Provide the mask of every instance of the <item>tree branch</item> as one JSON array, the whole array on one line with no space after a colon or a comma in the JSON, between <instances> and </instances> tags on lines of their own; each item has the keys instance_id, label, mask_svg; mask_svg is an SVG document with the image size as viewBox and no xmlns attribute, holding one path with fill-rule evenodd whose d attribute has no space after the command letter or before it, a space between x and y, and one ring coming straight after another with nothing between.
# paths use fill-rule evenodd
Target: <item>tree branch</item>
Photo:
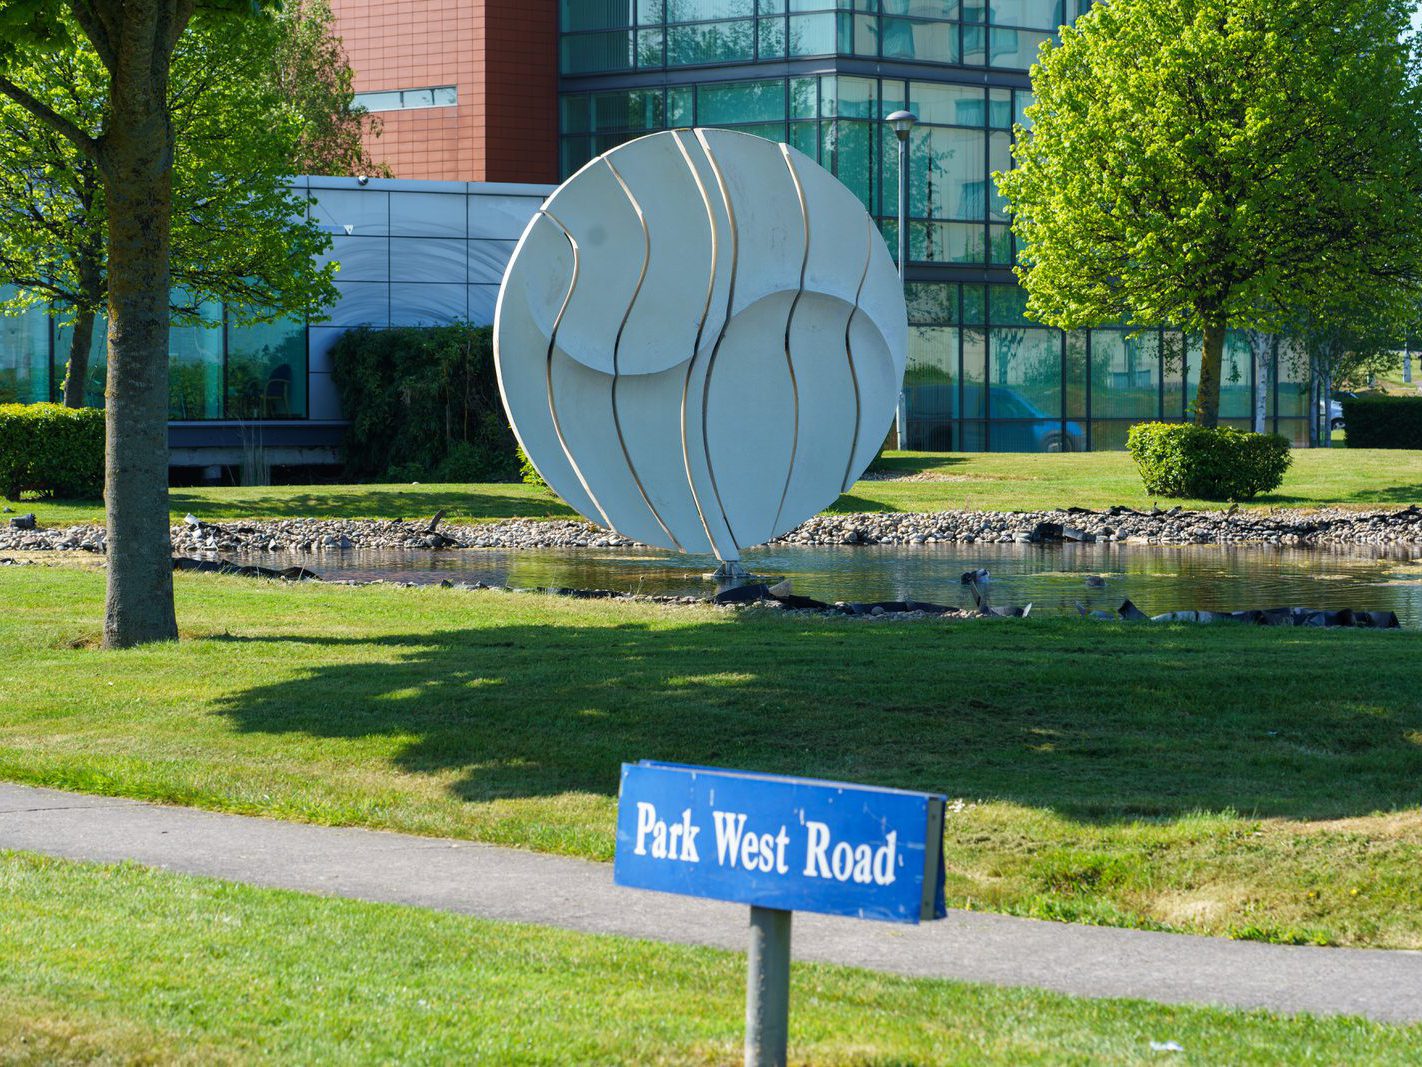
<instances>
[{"instance_id":1,"label":"tree branch","mask_svg":"<svg viewBox=\"0 0 1422 1067\"><path fill-rule=\"evenodd\" d=\"M97 141L72 121L59 113L2 74L0 74L0 91L70 141L85 157L97 162L99 158L99 146Z\"/></svg>"}]
</instances>

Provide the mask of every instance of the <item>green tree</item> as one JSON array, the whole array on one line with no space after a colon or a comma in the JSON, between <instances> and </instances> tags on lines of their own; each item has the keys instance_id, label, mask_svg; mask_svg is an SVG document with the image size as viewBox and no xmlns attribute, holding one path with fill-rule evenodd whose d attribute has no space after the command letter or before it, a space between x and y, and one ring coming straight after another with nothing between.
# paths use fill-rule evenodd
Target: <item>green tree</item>
<instances>
[{"instance_id":1,"label":"green tree","mask_svg":"<svg viewBox=\"0 0 1422 1067\"><path fill-rule=\"evenodd\" d=\"M173 55L194 19L238 18L255 27L265 4L255 0L0 0L0 93L19 104L98 166L106 213L109 335L106 410L105 496L108 556L104 646L123 647L178 637L172 589L167 472L168 349L176 136L172 74ZM66 55L86 43L100 59L109 92L98 128L85 124L18 83L16 75L49 58Z\"/></svg>"},{"instance_id":2,"label":"green tree","mask_svg":"<svg viewBox=\"0 0 1422 1067\"><path fill-rule=\"evenodd\" d=\"M244 321L311 313L334 297L327 270L313 267L313 256L329 244L317 225L308 221L286 178L313 147L331 157L358 164L363 155L358 114L353 126L339 112L350 96L302 87L324 85L332 77L329 29L315 6L309 18L298 10L251 27L228 18L193 29L173 52L172 93L175 143L172 279L181 299L170 309L181 321L193 321L206 300L223 301ZM2 311L42 301L73 322L63 392L66 406L84 406L94 322L107 303L104 187L98 164L12 99L0 96L0 278L19 289ZM98 54L81 44L10 73L16 84L67 116L93 136L101 126L107 105L107 87ZM268 75L274 66L284 72L279 82Z\"/></svg>"},{"instance_id":3,"label":"green tree","mask_svg":"<svg viewBox=\"0 0 1422 1067\"><path fill-rule=\"evenodd\" d=\"M1310 389L1310 418L1309 433L1311 442L1331 447L1332 431L1329 404L1334 389L1365 388L1371 376L1397 369L1399 361L1397 351L1405 342L1407 325L1392 318L1390 302L1368 301L1354 292L1321 306L1299 312L1284 330L1281 354L1307 373Z\"/></svg>"},{"instance_id":4,"label":"green tree","mask_svg":"<svg viewBox=\"0 0 1422 1067\"><path fill-rule=\"evenodd\" d=\"M1194 416L1200 425L1216 425L1226 329L1278 330L1300 308L1325 307L1335 293L1361 287L1387 290L1390 302L1415 302L1422 266L1422 98L1418 75L1419 48L1405 0L1117 0L1096 6L1043 51L1033 71L1032 129L1018 132L1014 170L997 176L1025 253L1017 272L1029 295L1029 314L1066 329L1123 321L1141 327L1169 325L1202 335L1204 349Z\"/></svg>"},{"instance_id":5,"label":"green tree","mask_svg":"<svg viewBox=\"0 0 1422 1067\"><path fill-rule=\"evenodd\" d=\"M302 124L292 169L293 173L344 176L392 176L388 167L371 159L366 147L367 139L380 136L382 122L354 103L353 72L341 41L334 33L334 20L329 0L286 0L280 16L277 51L271 67L254 67L248 75L274 84Z\"/></svg>"}]
</instances>

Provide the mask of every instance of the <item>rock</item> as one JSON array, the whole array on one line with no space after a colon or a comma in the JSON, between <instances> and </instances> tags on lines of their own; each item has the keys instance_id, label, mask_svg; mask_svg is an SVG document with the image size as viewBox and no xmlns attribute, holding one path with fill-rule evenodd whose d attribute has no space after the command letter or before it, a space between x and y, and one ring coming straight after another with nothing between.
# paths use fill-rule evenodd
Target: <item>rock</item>
<instances>
[{"instance_id":1,"label":"rock","mask_svg":"<svg viewBox=\"0 0 1422 1067\"><path fill-rule=\"evenodd\" d=\"M748 583L743 585L737 585L718 591L711 599L714 604L743 604L755 602L769 597L769 589L764 583Z\"/></svg>"},{"instance_id":2,"label":"rock","mask_svg":"<svg viewBox=\"0 0 1422 1067\"><path fill-rule=\"evenodd\" d=\"M1085 578L1085 583L1088 587L1099 588L1103 587L1108 583L1104 577L1096 575L1087 575Z\"/></svg>"},{"instance_id":3,"label":"rock","mask_svg":"<svg viewBox=\"0 0 1422 1067\"><path fill-rule=\"evenodd\" d=\"M768 587L768 595L778 598L788 597L793 593L791 580L786 579Z\"/></svg>"},{"instance_id":4,"label":"rock","mask_svg":"<svg viewBox=\"0 0 1422 1067\"><path fill-rule=\"evenodd\" d=\"M12 529L26 531L32 531L37 529L36 515L32 513L17 516L9 520L9 525Z\"/></svg>"},{"instance_id":5,"label":"rock","mask_svg":"<svg viewBox=\"0 0 1422 1067\"><path fill-rule=\"evenodd\" d=\"M1127 599L1121 605L1118 609L1118 615L1123 619L1130 621L1149 621L1150 617L1138 609L1131 600Z\"/></svg>"}]
</instances>

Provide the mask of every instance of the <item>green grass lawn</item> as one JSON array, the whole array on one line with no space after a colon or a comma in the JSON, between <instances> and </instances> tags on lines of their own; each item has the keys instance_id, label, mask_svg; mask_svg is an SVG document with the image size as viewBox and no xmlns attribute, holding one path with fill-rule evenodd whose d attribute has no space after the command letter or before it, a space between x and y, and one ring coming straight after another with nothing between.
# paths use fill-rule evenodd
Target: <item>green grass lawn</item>
<instances>
[{"instance_id":1,"label":"green grass lawn","mask_svg":"<svg viewBox=\"0 0 1422 1067\"><path fill-rule=\"evenodd\" d=\"M625 760L656 758L943 791L966 804L949 819L946 847L950 904L1058 919L1292 941L1422 948L1422 689L1417 683L1422 633L1104 624L1044 619L898 625L456 590L278 584L196 575L176 576L182 643L113 653L97 650L103 575L60 567L0 568L0 778L295 819L462 837L605 860L612 855L618 767Z\"/></svg>"},{"instance_id":2,"label":"green grass lawn","mask_svg":"<svg viewBox=\"0 0 1422 1067\"><path fill-rule=\"evenodd\" d=\"M880 463L885 469L917 480L860 481L829 510L838 511L1033 510L1074 506L1102 509L1117 503L1147 508L1153 501L1144 492L1133 462L1122 452L1043 455L888 453ZM190 512L210 521L250 518L427 518L443 507L450 521L470 522L512 517L573 517L574 512L546 491L518 484L473 485L364 485L186 488L171 491L173 521ZM1280 490L1249 503L1257 507L1388 506L1422 502L1422 451L1333 449L1295 450L1294 464ZM55 525L102 521L103 507L98 501L60 502L29 500L11 506L35 512L42 523ZM1190 507L1224 507L1217 502L1172 501Z\"/></svg>"},{"instance_id":3,"label":"green grass lawn","mask_svg":"<svg viewBox=\"0 0 1422 1067\"><path fill-rule=\"evenodd\" d=\"M331 899L181 876L138 867L77 864L13 852L0 855L0 1059L7 1063L519 1063L739 1063L743 1021L744 959L730 953L505 924L399 906ZM1188 1064L1413 1064L1422 1059L1422 1028L1378 1025L1356 1019L1296 1017L1116 1000L1082 1000L1042 992L892 977L841 967L797 963L792 972L791 1061L818 1064L1027 1064L1160 1062L1150 1042L1177 1041Z\"/></svg>"}]
</instances>

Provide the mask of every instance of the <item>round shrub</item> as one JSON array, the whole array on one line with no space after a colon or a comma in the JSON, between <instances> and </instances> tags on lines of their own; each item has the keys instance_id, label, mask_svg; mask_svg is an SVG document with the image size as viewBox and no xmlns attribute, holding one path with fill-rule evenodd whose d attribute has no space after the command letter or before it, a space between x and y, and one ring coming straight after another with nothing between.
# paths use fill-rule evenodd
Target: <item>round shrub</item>
<instances>
[{"instance_id":1,"label":"round shrub","mask_svg":"<svg viewBox=\"0 0 1422 1067\"><path fill-rule=\"evenodd\" d=\"M1126 448L1137 464L1148 492L1166 497L1220 501L1246 500L1279 487L1292 460L1288 439L1274 434L1257 434L1226 427L1209 428L1183 423L1144 423L1131 427Z\"/></svg>"},{"instance_id":2,"label":"round shrub","mask_svg":"<svg viewBox=\"0 0 1422 1067\"><path fill-rule=\"evenodd\" d=\"M57 404L0 404L0 493L15 502L25 490L60 497L95 497L102 493L104 477L105 425L104 411L96 408L71 409Z\"/></svg>"}]
</instances>

